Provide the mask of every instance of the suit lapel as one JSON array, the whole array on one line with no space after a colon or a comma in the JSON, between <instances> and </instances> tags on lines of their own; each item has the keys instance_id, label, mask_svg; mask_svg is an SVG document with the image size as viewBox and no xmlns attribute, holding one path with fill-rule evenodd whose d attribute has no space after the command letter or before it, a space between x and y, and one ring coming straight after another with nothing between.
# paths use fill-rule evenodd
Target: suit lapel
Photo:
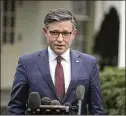
<instances>
[{"instance_id":1,"label":"suit lapel","mask_svg":"<svg viewBox=\"0 0 126 116\"><path fill-rule=\"evenodd\" d=\"M57 97L56 94L53 82L50 74L49 65L48 52L48 50L46 49L40 54L39 55L40 57L38 59L38 65L41 72L45 81L46 81L48 85L53 92L56 97Z\"/></svg>"},{"instance_id":2,"label":"suit lapel","mask_svg":"<svg viewBox=\"0 0 126 116\"><path fill-rule=\"evenodd\" d=\"M64 98L62 102L63 103L66 99L70 93L73 89L76 89L76 81L78 80L79 76L78 72L79 72L82 62L83 61L79 58L79 54L75 51L73 50L72 49L70 54L71 60L71 79L68 89Z\"/></svg>"}]
</instances>

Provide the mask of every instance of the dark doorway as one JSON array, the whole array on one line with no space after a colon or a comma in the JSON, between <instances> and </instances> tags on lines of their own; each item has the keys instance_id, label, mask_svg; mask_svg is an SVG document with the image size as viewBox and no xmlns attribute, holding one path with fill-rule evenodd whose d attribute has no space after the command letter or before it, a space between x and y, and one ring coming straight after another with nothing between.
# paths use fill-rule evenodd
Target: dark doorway
<instances>
[{"instance_id":1,"label":"dark doorway","mask_svg":"<svg viewBox=\"0 0 126 116\"><path fill-rule=\"evenodd\" d=\"M100 58L99 62L100 68L100 70L103 70L105 66L117 66L118 62L118 51L119 35L119 27L120 23L118 14L116 8L112 7L109 10L108 14L105 14L105 17L101 25L101 27L98 33L96 34L95 39L94 45L93 48L93 52L99 56Z\"/></svg>"}]
</instances>

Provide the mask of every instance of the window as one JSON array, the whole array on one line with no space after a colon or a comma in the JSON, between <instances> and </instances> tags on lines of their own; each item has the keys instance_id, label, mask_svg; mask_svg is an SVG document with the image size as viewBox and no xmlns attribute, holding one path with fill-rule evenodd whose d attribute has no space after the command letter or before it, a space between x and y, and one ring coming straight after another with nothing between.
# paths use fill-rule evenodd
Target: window
<instances>
[{"instance_id":1,"label":"window","mask_svg":"<svg viewBox=\"0 0 126 116\"><path fill-rule=\"evenodd\" d=\"M72 5L74 15L75 15L77 22L77 26L78 34L76 38L77 39L74 39L72 46L74 49L84 52L86 51L86 37L87 29L88 15L88 8L87 10L88 5L88 1L72 1L72 3L73 7Z\"/></svg>"},{"instance_id":2,"label":"window","mask_svg":"<svg viewBox=\"0 0 126 116\"><path fill-rule=\"evenodd\" d=\"M9 44L7 43L12 44L14 44L15 36L15 31L14 33L15 25L15 17L16 5L16 1L14 0L5 0L1 3L3 3L3 10L2 8L3 14L3 18L2 16L3 20L2 24L3 23L2 25L3 31L2 34L3 32L2 36L3 35L2 39L2 43L5 44Z\"/></svg>"},{"instance_id":3,"label":"window","mask_svg":"<svg viewBox=\"0 0 126 116\"><path fill-rule=\"evenodd\" d=\"M78 34L76 38L77 39L74 39L73 45L74 49L81 51L85 51L87 49L85 48L86 46L85 47L86 42L85 38L86 32L86 21L77 21L77 26Z\"/></svg>"},{"instance_id":4,"label":"window","mask_svg":"<svg viewBox=\"0 0 126 116\"><path fill-rule=\"evenodd\" d=\"M83 0L81 1L73 1L73 11L75 14L86 15L87 15L87 2L89 1L85 1Z\"/></svg>"}]
</instances>

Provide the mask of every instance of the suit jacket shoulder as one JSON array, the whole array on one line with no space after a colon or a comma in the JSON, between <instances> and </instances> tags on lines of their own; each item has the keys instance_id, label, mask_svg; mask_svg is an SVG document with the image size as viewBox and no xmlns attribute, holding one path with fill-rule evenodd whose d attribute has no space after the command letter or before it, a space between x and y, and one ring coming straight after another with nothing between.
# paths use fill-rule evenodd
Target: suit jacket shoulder
<instances>
[{"instance_id":1,"label":"suit jacket shoulder","mask_svg":"<svg viewBox=\"0 0 126 116\"><path fill-rule=\"evenodd\" d=\"M96 58L93 56L89 54L83 53L75 50L71 50L74 55L75 53L76 57L77 55L79 59L80 58L83 62L85 64L92 64L93 62L93 64L97 63Z\"/></svg>"},{"instance_id":2,"label":"suit jacket shoulder","mask_svg":"<svg viewBox=\"0 0 126 116\"><path fill-rule=\"evenodd\" d=\"M20 60L25 64L27 64L32 63L32 65L35 61L36 63L36 59L37 60L39 56L45 56L43 55L47 54L47 49L46 49L32 53L25 54L19 57L19 61Z\"/></svg>"}]
</instances>

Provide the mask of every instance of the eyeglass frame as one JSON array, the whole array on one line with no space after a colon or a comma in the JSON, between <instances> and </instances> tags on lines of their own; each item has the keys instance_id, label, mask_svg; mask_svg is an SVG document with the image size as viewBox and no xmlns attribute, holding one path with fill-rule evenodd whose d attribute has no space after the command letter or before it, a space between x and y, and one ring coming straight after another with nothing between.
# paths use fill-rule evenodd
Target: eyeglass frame
<instances>
[{"instance_id":1,"label":"eyeglass frame","mask_svg":"<svg viewBox=\"0 0 126 116\"><path fill-rule=\"evenodd\" d=\"M49 32L51 36L51 37L56 38L57 38L61 35L59 34L62 34L62 37L65 39L70 38L70 37L74 30L70 31L72 32L67 32L63 31L65 32L52 31L49 30ZM64 37L63 34L65 33L69 33L70 35L68 37ZM56 32L57 34L57 36L53 37L55 36L52 36L51 32Z\"/></svg>"}]
</instances>

